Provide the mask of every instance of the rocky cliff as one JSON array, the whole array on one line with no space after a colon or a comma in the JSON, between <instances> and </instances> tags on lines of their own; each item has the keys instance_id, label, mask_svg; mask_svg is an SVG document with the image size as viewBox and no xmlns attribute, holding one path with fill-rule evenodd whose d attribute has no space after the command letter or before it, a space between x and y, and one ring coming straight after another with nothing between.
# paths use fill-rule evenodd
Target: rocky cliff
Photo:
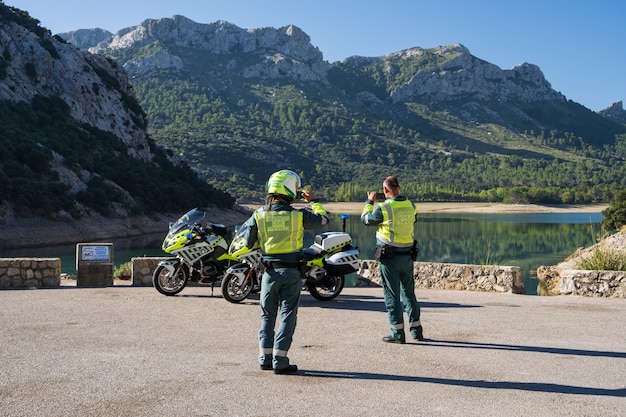
<instances>
[{"instance_id":1,"label":"rocky cliff","mask_svg":"<svg viewBox=\"0 0 626 417\"><path fill-rule=\"evenodd\" d=\"M412 101L416 99L425 99L439 101L449 100L469 96L477 100L492 100L532 102L546 100L566 101L565 96L553 90L550 84L545 78L538 66L531 64L523 63L509 70L503 70L496 66L471 55L469 50L461 44L434 48L429 50L445 59L437 70L418 70L410 80L398 87L390 94L394 102ZM414 48L378 58L383 62L399 58L404 58L423 53L424 49Z\"/></svg>"},{"instance_id":2,"label":"rocky cliff","mask_svg":"<svg viewBox=\"0 0 626 417\"><path fill-rule=\"evenodd\" d=\"M268 173L285 165L297 167L312 187L326 190L326 198L355 198L349 191L354 184L370 182L392 170L412 183L431 182L467 192L514 187L522 185L572 187L580 183L572 173L579 148L612 146L625 129L555 92L538 67L526 62L506 71L474 56L461 44L424 49L414 48L378 57L355 57L328 64L306 34L296 27L243 29L224 21L202 25L180 15L172 18L150 19L120 31L90 47L90 51L114 59L129 72L139 99L150 120L150 132L157 142L177 150L209 182L242 198L259 198ZM501 162L489 160L494 156L499 159L521 158L525 175L508 169L486 174ZM557 179L546 163L558 154L569 172ZM461 165L473 175L458 175ZM503 167L518 167L518 161L506 162ZM537 179L537 168L549 171ZM609 174L601 178L617 178L621 175ZM549 197L560 202L561 196Z\"/></svg>"},{"instance_id":3,"label":"rocky cliff","mask_svg":"<svg viewBox=\"0 0 626 417\"><path fill-rule=\"evenodd\" d=\"M323 61L322 53L310 44L310 37L296 26L290 25L277 29L271 28L243 29L225 21L219 21L209 24L199 24L181 15L172 18L152 19L146 20L137 26L124 29L105 39L88 49L94 53L103 53L109 50L115 50L144 47L153 44L190 48L212 54L228 54L234 56L228 64L229 70L246 78L282 78L286 76L305 81L325 81L327 66ZM167 67L182 68L183 59L157 48L140 59L124 64L136 70L145 70L153 67L162 68ZM255 54L258 59L252 62L237 58L237 54ZM67 34L62 35L72 41Z\"/></svg>"},{"instance_id":4,"label":"rocky cliff","mask_svg":"<svg viewBox=\"0 0 626 417\"><path fill-rule=\"evenodd\" d=\"M33 235L36 240L42 238L44 226L51 222L65 230L90 222L99 227L104 224L101 218L137 225L136 232L142 231L136 216L184 212L195 206L230 207L234 201L233 197L215 189L202 180L172 153L160 147L147 135L147 117L136 98L127 73L115 60L78 49L39 25L27 12L0 3L0 184L0 248L16 246L15 236L21 236L20 225L33 223L41 227ZM92 41L107 34L96 31L90 34ZM70 238L62 233L56 235L59 241Z\"/></svg>"},{"instance_id":5,"label":"rocky cliff","mask_svg":"<svg viewBox=\"0 0 626 417\"><path fill-rule=\"evenodd\" d=\"M85 50L99 43L112 36L113 34L106 30L98 28L92 29L80 29L59 35L65 40L81 49Z\"/></svg>"},{"instance_id":6,"label":"rocky cliff","mask_svg":"<svg viewBox=\"0 0 626 417\"><path fill-rule=\"evenodd\" d=\"M626 125L626 112L623 107L623 103L621 100L617 102L613 103L608 107L600 111L599 114L618 123Z\"/></svg>"},{"instance_id":7,"label":"rocky cliff","mask_svg":"<svg viewBox=\"0 0 626 417\"><path fill-rule=\"evenodd\" d=\"M110 133L121 139L128 148L128 154L143 160L150 160L152 156L145 135L146 120L141 108L133 102L134 95L128 81L128 74L113 61L101 56L85 52L50 35L48 31L40 30L36 32L14 21L5 21L0 27L0 54L4 68L4 76L0 81L0 99L16 103L21 102L31 102L35 96L57 97L64 101L69 107L72 117L82 124L89 125Z\"/></svg>"}]
</instances>

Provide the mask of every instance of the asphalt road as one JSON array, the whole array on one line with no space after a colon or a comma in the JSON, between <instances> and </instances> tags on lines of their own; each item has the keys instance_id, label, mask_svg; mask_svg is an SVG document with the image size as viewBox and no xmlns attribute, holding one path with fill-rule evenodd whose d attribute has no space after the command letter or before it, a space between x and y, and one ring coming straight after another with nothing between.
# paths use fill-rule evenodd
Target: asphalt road
<instances>
[{"instance_id":1,"label":"asphalt road","mask_svg":"<svg viewBox=\"0 0 626 417\"><path fill-rule=\"evenodd\" d=\"M417 294L422 306L422 321L427 341L395 345L381 342L389 332L380 288L348 288L333 302L320 302L304 293L290 357L300 368L298 375L275 375L270 371L261 371L256 363L259 309L257 296L242 304L230 304L206 287L189 287L176 297L165 297L150 287L75 288L0 291L0 416L494 416L626 416L626 300L421 290Z\"/></svg>"}]
</instances>

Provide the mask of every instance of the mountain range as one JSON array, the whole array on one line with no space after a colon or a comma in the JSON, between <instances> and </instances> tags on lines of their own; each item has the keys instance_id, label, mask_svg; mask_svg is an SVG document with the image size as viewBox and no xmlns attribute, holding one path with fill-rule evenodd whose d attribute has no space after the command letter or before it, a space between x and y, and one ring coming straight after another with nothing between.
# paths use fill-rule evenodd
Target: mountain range
<instances>
[{"instance_id":1,"label":"mountain range","mask_svg":"<svg viewBox=\"0 0 626 417\"><path fill-rule=\"evenodd\" d=\"M417 47L378 57L351 57L341 62L327 63L305 32L293 25L277 28L244 29L223 20L203 25L181 15L170 18L152 19L114 33L83 29L58 35L82 49L117 61L127 70L139 100L149 119L148 130L158 143L179 152L205 181L238 197L261 197L265 178L274 170L287 166L301 173L306 183L332 199L362 199L364 190L378 184L387 173L395 173L413 185L416 198L476 198L482 192L520 186L561 188L549 198L561 202L562 192L569 191L566 200L602 200L621 185L601 180L604 191L595 194L580 189L580 177L594 177L592 170L613 170L622 153L614 152L617 137L626 133L622 103L616 103L598 114L554 91L538 66L526 62L506 71L472 55L467 48L459 44L426 49ZM586 158L591 168L582 168L579 163ZM476 172L475 178L464 174L467 170Z\"/></svg>"},{"instance_id":2,"label":"mountain range","mask_svg":"<svg viewBox=\"0 0 626 417\"><path fill-rule=\"evenodd\" d=\"M353 57L329 64L304 31L292 25L279 28L244 29L224 21L204 25L182 16L149 20L114 33L94 28L53 35L26 12L0 3L0 178L2 182L0 220L28 214L65 221L96 214L121 218L138 213L181 211L194 205L229 207L235 199L263 198L266 178L276 169L291 168L300 173L305 184L322 198L334 200L361 200L389 174L400 176L405 194L417 200L475 200L556 203L606 202L625 185L626 117L620 101L597 114L554 90L536 65L525 63L506 71L476 57L461 44L426 49L417 47L378 57Z\"/></svg>"}]
</instances>

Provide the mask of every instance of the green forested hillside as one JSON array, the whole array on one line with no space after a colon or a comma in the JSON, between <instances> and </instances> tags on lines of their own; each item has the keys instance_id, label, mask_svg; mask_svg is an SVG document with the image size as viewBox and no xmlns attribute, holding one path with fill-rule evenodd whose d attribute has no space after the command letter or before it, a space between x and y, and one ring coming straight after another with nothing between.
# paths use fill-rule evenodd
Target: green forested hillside
<instances>
[{"instance_id":1,"label":"green forested hillside","mask_svg":"<svg viewBox=\"0 0 626 417\"><path fill-rule=\"evenodd\" d=\"M22 215L49 216L64 211L77 219L86 214L84 209L95 211L107 216L114 216L115 206L135 214L186 210L191 205L229 207L233 201L231 197L200 180L187 165L174 166L159 147L152 147L156 159L151 163L138 160L128 155L126 147L118 138L87 125L79 125L70 117L67 105L59 99L54 98L36 97L31 104L0 102L0 202L10 202ZM70 192L69 186L60 180L59 173L52 168L55 163L61 164L86 183L87 187L76 193Z\"/></svg>"},{"instance_id":2,"label":"green forested hillside","mask_svg":"<svg viewBox=\"0 0 626 417\"><path fill-rule=\"evenodd\" d=\"M178 163L172 152L159 147L145 132L146 122L145 115L127 82L127 74L113 61L81 52L58 37L54 37L25 11L0 3L0 184L0 221L32 216L50 218L79 218L97 213L110 217L125 217L131 214L167 213L185 211L194 206L230 207L234 201L232 196L202 181L185 163Z\"/></svg>"},{"instance_id":3,"label":"green forested hillside","mask_svg":"<svg viewBox=\"0 0 626 417\"><path fill-rule=\"evenodd\" d=\"M454 112L460 103L392 103L379 99L363 100L355 96L366 86L384 98L389 85L376 81L376 71L349 78L347 70L337 69L329 85L253 81L235 78L223 79L221 87L183 72L152 71L135 78L135 89L148 118L150 131L158 142L180 152L204 179L238 197L260 197L268 174L279 167L290 167L300 172L305 182L326 198L337 200L362 200L368 188L377 187L384 175L393 174L402 178L405 192L413 198L427 200L471 200L556 203L584 203L608 201L615 191L626 186L626 137L623 126L610 123L576 103L518 103L501 105L500 116L510 113L506 124L469 122ZM516 106L525 106L535 119L552 129L537 130L527 119L515 120ZM486 103L485 108L493 108L495 103Z\"/></svg>"}]
</instances>

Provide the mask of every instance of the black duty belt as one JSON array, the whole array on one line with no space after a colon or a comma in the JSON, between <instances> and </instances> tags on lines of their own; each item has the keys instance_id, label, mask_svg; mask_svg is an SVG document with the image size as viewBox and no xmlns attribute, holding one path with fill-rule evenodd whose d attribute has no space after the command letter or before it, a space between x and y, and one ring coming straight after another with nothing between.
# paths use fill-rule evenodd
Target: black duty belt
<instances>
[{"instance_id":1,"label":"black duty belt","mask_svg":"<svg viewBox=\"0 0 626 417\"><path fill-rule=\"evenodd\" d=\"M297 262L291 262L269 261L264 261L263 263L266 268L270 269L291 268L297 268L301 265Z\"/></svg>"}]
</instances>

